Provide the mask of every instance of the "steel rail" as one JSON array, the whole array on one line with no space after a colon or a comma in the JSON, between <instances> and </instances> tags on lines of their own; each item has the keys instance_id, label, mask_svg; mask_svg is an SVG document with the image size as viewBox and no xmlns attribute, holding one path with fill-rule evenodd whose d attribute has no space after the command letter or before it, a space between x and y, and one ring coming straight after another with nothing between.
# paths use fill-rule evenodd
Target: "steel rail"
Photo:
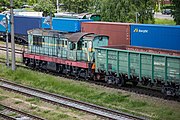
<instances>
[{"instance_id":1,"label":"steel rail","mask_svg":"<svg viewBox=\"0 0 180 120\"><path fill-rule=\"evenodd\" d=\"M3 79L0 79L0 87L2 88L16 92L30 96L37 97L43 100L53 103L76 109L87 112L88 113L94 114L98 116L100 116L104 118L120 120L144 120L148 118L140 117L133 115L118 111L92 104L76 100L66 97L60 95L54 94L37 89L32 88L28 87L13 83Z\"/></svg>"},{"instance_id":2,"label":"steel rail","mask_svg":"<svg viewBox=\"0 0 180 120\"><path fill-rule=\"evenodd\" d=\"M4 46L0 45L0 48L6 48L6 46ZM20 49L14 49L17 51L23 51ZM11 50L11 47L9 47L9 50Z\"/></svg>"},{"instance_id":3,"label":"steel rail","mask_svg":"<svg viewBox=\"0 0 180 120\"><path fill-rule=\"evenodd\" d=\"M19 118L26 117L26 119L29 118L27 119L38 120L45 120L45 119L31 114L18 110L8 106L0 104L1 107L2 105L3 109L0 113L0 116L4 118L10 120L8 119L13 120L17 120L17 116L15 117L14 115L14 117L6 115L5 113L4 115L2 111L7 110L11 112L17 113L19 113L17 114L22 116Z\"/></svg>"},{"instance_id":4,"label":"steel rail","mask_svg":"<svg viewBox=\"0 0 180 120\"><path fill-rule=\"evenodd\" d=\"M2 113L0 113L0 118L4 118L6 120L15 120L17 119L10 116L6 115Z\"/></svg>"},{"instance_id":5,"label":"steel rail","mask_svg":"<svg viewBox=\"0 0 180 120\"><path fill-rule=\"evenodd\" d=\"M17 54L22 54L24 52L22 50L16 49L15 52ZM5 51L6 51L6 47L4 47L0 46L0 50ZM9 47L9 52L13 52L12 51Z\"/></svg>"}]
</instances>

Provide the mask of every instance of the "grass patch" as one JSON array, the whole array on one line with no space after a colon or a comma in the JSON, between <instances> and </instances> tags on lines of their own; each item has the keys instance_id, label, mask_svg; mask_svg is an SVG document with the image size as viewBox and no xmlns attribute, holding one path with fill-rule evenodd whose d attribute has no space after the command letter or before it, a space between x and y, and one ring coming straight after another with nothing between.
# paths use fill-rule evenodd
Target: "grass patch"
<instances>
[{"instance_id":1,"label":"grass patch","mask_svg":"<svg viewBox=\"0 0 180 120\"><path fill-rule=\"evenodd\" d=\"M22 49L23 45L15 44L15 48L18 49ZM2 46L2 45L6 46L6 41L0 41L0 45ZM11 48L11 42L9 42L8 47Z\"/></svg>"},{"instance_id":2,"label":"grass patch","mask_svg":"<svg viewBox=\"0 0 180 120\"><path fill-rule=\"evenodd\" d=\"M22 103L22 101L15 101L14 104L18 104Z\"/></svg>"},{"instance_id":3,"label":"grass patch","mask_svg":"<svg viewBox=\"0 0 180 120\"><path fill-rule=\"evenodd\" d=\"M34 110L38 108L37 106L32 106L31 104L30 109L33 110Z\"/></svg>"},{"instance_id":4,"label":"grass patch","mask_svg":"<svg viewBox=\"0 0 180 120\"><path fill-rule=\"evenodd\" d=\"M131 95L105 89L98 86L94 86L90 85L87 83L80 82L78 81L68 80L64 78L57 77L50 75L25 69L21 68L17 68L17 70L16 71L12 71L6 67L1 65L0 66L0 76L13 81L14 82L26 85L40 89L59 94L67 96L75 99L100 105L114 109L138 115L142 115L150 117L150 119L160 119L171 118L174 120L178 120L180 117L180 109L175 109L175 108L162 105L157 105L153 104L148 101L133 99L132 99ZM28 100L31 101L40 101L33 98L32 98Z\"/></svg>"},{"instance_id":5,"label":"grass patch","mask_svg":"<svg viewBox=\"0 0 180 120\"><path fill-rule=\"evenodd\" d=\"M0 111L4 110L4 107L0 105Z\"/></svg>"},{"instance_id":6,"label":"grass patch","mask_svg":"<svg viewBox=\"0 0 180 120\"><path fill-rule=\"evenodd\" d=\"M56 116L59 118L64 119L65 119L69 117L68 115L64 114L60 114Z\"/></svg>"},{"instance_id":7,"label":"grass patch","mask_svg":"<svg viewBox=\"0 0 180 120\"><path fill-rule=\"evenodd\" d=\"M41 111L38 107L36 110L37 111L32 112L38 116L42 116L48 120L77 120L73 118L73 117L66 114L60 113L59 111L59 113L48 110Z\"/></svg>"},{"instance_id":8,"label":"grass patch","mask_svg":"<svg viewBox=\"0 0 180 120\"><path fill-rule=\"evenodd\" d=\"M8 98L7 96L0 96L0 101L2 101Z\"/></svg>"},{"instance_id":9,"label":"grass patch","mask_svg":"<svg viewBox=\"0 0 180 120\"><path fill-rule=\"evenodd\" d=\"M6 53L2 54L0 56L0 61L6 63ZM18 57L16 57L16 62L22 62L22 58ZM11 56L9 52L9 63L11 63Z\"/></svg>"},{"instance_id":10,"label":"grass patch","mask_svg":"<svg viewBox=\"0 0 180 120\"><path fill-rule=\"evenodd\" d=\"M168 25L176 25L176 22L173 20L165 19L161 19L155 18L155 24L159 24Z\"/></svg>"},{"instance_id":11,"label":"grass patch","mask_svg":"<svg viewBox=\"0 0 180 120\"><path fill-rule=\"evenodd\" d=\"M40 99L35 97L34 98L30 98L26 99L26 101L31 103L34 104L38 104L40 101Z\"/></svg>"},{"instance_id":12,"label":"grass patch","mask_svg":"<svg viewBox=\"0 0 180 120\"><path fill-rule=\"evenodd\" d=\"M11 112L13 113L9 113L8 116L14 117L18 115L17 113Z\"/></svg>"},{"instance_id":13,"label":"grass patch","mask_svg":"<svg viewBox=\"0 0 180 120\"><path fill-rule=\"evenodd\" d=\"M42 111L46 114L50 112L50 111L51 110L49 110Z\"/></svg>"}]
</instances>

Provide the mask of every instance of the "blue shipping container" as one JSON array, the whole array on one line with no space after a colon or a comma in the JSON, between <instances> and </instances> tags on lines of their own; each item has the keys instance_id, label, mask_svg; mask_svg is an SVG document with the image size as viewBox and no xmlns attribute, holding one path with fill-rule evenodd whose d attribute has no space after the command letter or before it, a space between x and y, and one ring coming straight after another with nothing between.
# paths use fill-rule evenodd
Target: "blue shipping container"
<instances>
[{"instance_id":1,"label":"blue shipping container","mask_svg":"<svg viewBox=\"0 0 180 120\"><path fill-rule=\"evenodd\" d=\"M176 50L180 50L180 26L172 26L160 25L142 24L132 24L131 27L131 45L134 46L138 46L149 47L156 48L167 49Z\"/></svg>"},{"instance_id":2,"label":"blue shipping container","mask_svg":"<svg viewBox=\"0 0 180 120\"><path fill-rule=\"evenodd\" d=\"M6 32L6 30L5 26L4 26L0 24L0 32ZM0 23L3 19L7 19L5 17L5 14L0 14ZM10 32L10 22L8 20L8 32Z\"/></svg>"},{"instance_id":3,"label":"blue shipping container","mask_svg":"<svg viewBox=\"0 0 180 120\"><path fill-rule=\"evenodd\" d=\"M20 16L14 16L14 22L15 20L14 24L14 28L15 34L27 35L27 31L31 29L41 28L42 26L42 18L40 17L34 17Z\"/></svg>"},{"instance_id":4,"label":"blue shipping container","mask_svg":"<svg viewBox=\"0 0 180 120\"><path fill-rule=\"evenodd\" d=\"M81 29L81 23L84 22L89 22L93 20L82 19L78 19L62 18L53 18L52 20L53 30L56 30L64 32L79 32ZM50 28L50 27L49 25L45 23L45 18L42 18L42 28Z\"/></svg>"}]
</instances>

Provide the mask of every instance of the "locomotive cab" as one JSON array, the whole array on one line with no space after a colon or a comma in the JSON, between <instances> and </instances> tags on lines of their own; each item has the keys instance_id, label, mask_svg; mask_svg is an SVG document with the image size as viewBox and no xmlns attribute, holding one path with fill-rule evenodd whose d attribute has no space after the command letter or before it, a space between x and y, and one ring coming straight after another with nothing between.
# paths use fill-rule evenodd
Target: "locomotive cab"
<instances>
[{"instance_id":1,"label":"locomotive cab","mask_svg":"<svg viewBox=\"0 0 180 120\"><path fill-rule=\"evenodd\" d=\"M95 58L94 57L94 48L100 46L107 46L108 44L108 38L110 37L102 35L97 35L93 33L75 33L71 35L68 39L68 56L67 54L68 59L78 61L84 61L93 62Z\"/></svg>"}]
</instances>

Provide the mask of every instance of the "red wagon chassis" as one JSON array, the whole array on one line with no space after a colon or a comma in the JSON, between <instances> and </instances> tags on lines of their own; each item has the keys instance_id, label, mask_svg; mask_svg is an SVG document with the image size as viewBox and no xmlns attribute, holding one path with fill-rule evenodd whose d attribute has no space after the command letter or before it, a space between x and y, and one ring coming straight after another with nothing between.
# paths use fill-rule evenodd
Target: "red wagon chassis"
<instances>
[{"instance_id":1,"label":"red wagon chassis","mask_svg":"<svg viewBox=\"0 0 180 120\"><path fill-rule=\"evenodd\" d=\"M78 67L87 69L86 68L88 69L88 62L73 61L61 58L47 56L45 55L39 55L31 53L24 53L24 58L26 58L38 60L44 61L57 63L60 64L68 65Z\"/></svg>"}]
</instances>

